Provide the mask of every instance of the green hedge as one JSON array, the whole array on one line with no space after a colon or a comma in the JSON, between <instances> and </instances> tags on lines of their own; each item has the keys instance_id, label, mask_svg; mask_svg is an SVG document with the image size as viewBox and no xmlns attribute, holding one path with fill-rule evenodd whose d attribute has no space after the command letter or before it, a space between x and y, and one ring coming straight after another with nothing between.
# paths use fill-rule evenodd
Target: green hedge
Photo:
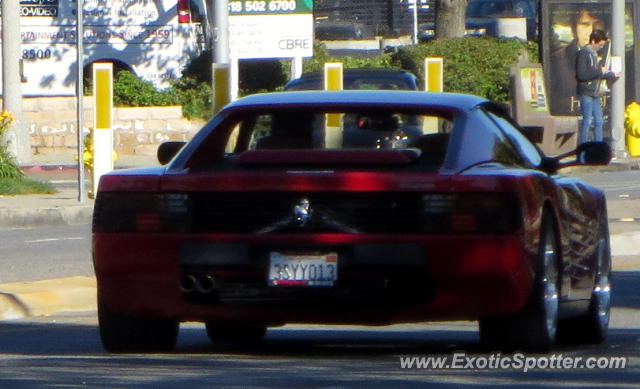
<instances>
[{"instance_id":1,"label":"green hedge","mask_svg":"<svg viewBox=\"0 0 640 389\"><path fill-rule=\"evenodd\" d=\"M325 62L342 62L344 68L400 68L399 64L393 62L391 54L385 53L374 55L359 56L339 57L330 55L324 44L320 43L316 43L314 46L314 57L305 60L303 66L303 72L312 72L323 71Z\"/></svg>"},{"instance_id":2,"label":"green hedge","mask_svg":"<svg viewBox=\"0 0 640 389\"><path fill-rule=\"evenodd\" d=\"M509 68L517 62L519 54L524 50L528 51L529 57L533 61L537 60L537 48L534 44L524 43L514 39L506 39L467 37L452 39L437 39L425 44L402 47L393 55L393 61L402 68L410 71L417 75L420 79L424 80L424 57L443 57L444 73L444 90L448 92L468 93L478 95L493 100L506 103L509 98Z\"/></svg>"},{"instance_id":3,"label":"green hedge","mask_svg":"<svg viewBox=\"0 0 640 389\"><path fill-rule=\"evenodd\" d=\"M444 91L475 94L493 100L507 103L509 96L509 67L517 62L518 56L523 50L527 50L532 61L538 61L538 47L533 43L525 43L512 39L466 37L453 39L437 39L420 45L400 47L395 53L384 53L364 56L336 57L330 56L323 43L317 43L314 47L314 57L304 61L304 72L321 71L325 62L343 62L345 68L393 68L410 70L423 81L424 75L423 66L425 57L435 56L444 58ZM181 104L186 118L209 118L211 110L211 56L209 52L205 52L191 63L185 71L182 79L175 81L169 90L157 91L151 83L139 79L128 71L119 72L116 76L114 84L114 98L116 106L140 106ZM290 77L290 60L244 60L239 62L240 96L261 92L281 90L283 86Z\"/></svg>"},{"instance_id":4,"label":"green hedge","mask_svg":"<svg viewBox=\"0 0 640 389\"><path fill-rule=\"evenodd\" d=\"M139 78L129 71L119 71L114 78L114 106L153 106L182 105L183 109L183 115L188 118L206 118L210 116L211 112L211 99L212 95L211 88L208 83L200 82L193 78L187 77L182 78L173 82L170 88L163 90L156 89L152 83Z\"/></svg>"}]
</instances>

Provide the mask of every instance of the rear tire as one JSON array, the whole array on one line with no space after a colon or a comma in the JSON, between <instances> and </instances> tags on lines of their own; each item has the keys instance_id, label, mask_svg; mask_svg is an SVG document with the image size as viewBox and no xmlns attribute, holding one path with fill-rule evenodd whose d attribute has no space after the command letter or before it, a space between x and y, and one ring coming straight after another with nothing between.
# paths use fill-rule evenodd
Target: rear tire
<instances>
[{"instance_id":1,"label":"rear tire","mask_svg":"<svg viewBox=\"0 0 640 389\"><path fill-rule=\"evenodd\" d=\"M148 352L171 351L175 346L177 340L179 325L178 321L166 319L155 319L143 318L112 312L104 303L99 301L98 306L98 314L100 335L103 346L108 352Z\"/></svg>"},{"instance_id":2,"label":"rear tire","mask_svg":"<svg viewBox=\"0 0 640 389\"><path fill-rule=\"evenodd\" d=\"M537 262L538 269L532 293L525 307L520 311L512 314L496 317L482 318L479 324L481 341L489 347L505 350L548 351L555 345L558 322L560 271L557 239L552 218L545 214L542 223L541 236Z\"/></svg>"},{"instance_id":3,"label":"rear tire","mask_svg":"<svg viewBox=\"0 0 640 389\"><path fill-rule=\"evenodd\" d=\"M611 259L608 228L605 224L601 229L598 239L597 256L597 261L594 279L594 284L588 312L584 315L574 318L564 320L560 322L559 331L560 340L567 343L601 343L606 338L610 318L611 296Z\"/></svg>"},{"instance_id":4,"label":"rear tire","mask_svg":"<svg viewBox=\"0 0 640 389\"><path fill-rule=\"evenodd\" d=\"M261 343L266 334L266 326L257 324L224 323L224 324L209 321L205 323L207 334L212 343L219 344L234 344L249 345Z\"/></svg>"}]
</instances>

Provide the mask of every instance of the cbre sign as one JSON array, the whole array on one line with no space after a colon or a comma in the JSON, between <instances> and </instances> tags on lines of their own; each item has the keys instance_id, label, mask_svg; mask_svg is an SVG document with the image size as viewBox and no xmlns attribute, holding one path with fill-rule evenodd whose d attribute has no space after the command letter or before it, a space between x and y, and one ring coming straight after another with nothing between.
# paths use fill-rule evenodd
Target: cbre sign
<instances>
[{"instance_id":1,"label":"cbre sign","mask_svg":"<svg viewBox=\"0 0 640 389\"><path fill-rule=\"evenodd\" d=\"M309 57L313 55L313 0L232 0L228 2L229 8L229 43L230 57L236 59Z\"/></svg>"}]
</instances>

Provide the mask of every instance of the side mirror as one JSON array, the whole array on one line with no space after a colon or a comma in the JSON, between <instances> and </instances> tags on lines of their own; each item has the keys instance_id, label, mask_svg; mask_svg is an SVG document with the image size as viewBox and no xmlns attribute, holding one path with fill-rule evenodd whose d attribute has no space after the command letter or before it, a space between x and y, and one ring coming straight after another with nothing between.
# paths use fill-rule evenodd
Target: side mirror
<instances>
[{"instance_id":1,"label":"side mirror","mask_svg":"<svg viewBox=\"0 0 640 389\"><path fill-rule=\"evenodd\" d=\"M187 142L175 141L168 141L170 142L165 142L160 145L157 150L157 158L160 164L163 165L167 164L181 149Z\"/></svg>"},{"instance_id":2,"label":"side mirror","mask_svg":"<svg viewBox=\"0 0 640 389\"><path fill-rule=\"evenodd\" d=\"M523 134L527 139L533 143L542 143L543 139L544 131L544 126L522 126L521 129Z\"/></svg>"},{"instance_id":3,"label":"side mirror","mask_svg":"<svg viewBox=\"0 0 640 389\"><path fill-rule=\"evenodd\" d=\"M580 144L576 150L577 161L583 165L607 165L611 161L612 153L609 145L605 142L587 142Z\"/></svg>"}]
</instances>

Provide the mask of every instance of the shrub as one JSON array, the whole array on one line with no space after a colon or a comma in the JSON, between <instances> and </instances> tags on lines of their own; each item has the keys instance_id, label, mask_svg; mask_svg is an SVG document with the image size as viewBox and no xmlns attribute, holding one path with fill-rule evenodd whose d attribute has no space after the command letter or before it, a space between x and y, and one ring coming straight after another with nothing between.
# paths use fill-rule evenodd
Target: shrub
<instances>
[{"instance_id":1,"label":"shrub","mask_svg":"<svg viewBox=\"0 0 640 389\"><path fill-rule=\"evenodd\" d=\"M370 55L341 57L331 56L323 43L316 42L314 46L314 57L304 60L303 72L322 71L325 62L342 62L345 68L390 68L405 69L424 79L424 58L428 56L444 57L444 91L476 94L500 102L507 102L509 98L509 67L516 63L521 50L527 50L532 61L538 61L538 49L534 42L525 43L512 39L466 37L453 39L437 39L424 44L401 47L394 54L384 53ZM211 51L205 51L187 66L181 79L175 81L170 89L157 91L151 83L141 80L129 71L118 71L114 84L115 106L182 105L184 117L208 119L211 115L212 95L211 84ZM290 77L290 60L243 60L239 62L240 96L261 92L280 90Z\"/></svg>"},{"instance_id":2,"label":"shrub","mask_svg":"<svg viewBox=\"0 0 640 389\"><path fill-rule=\"evenodd\" d=\"M19 168L14 158L7 149L4 138L6 132L13 120L13 116L7 111L3 111L0 115L0 178L5 179L20 179L24 177L23 173Z\"/></svg>"},{"instance_id":3,"label":"shrub","mask_svg":"<svg viewBox=\"0 0 640 389\"><path fill-rule=\"evenodd\" d=\"M267 91L273 91L284 85L288 81L286 67L284 61L276 60L243 60L239 62L239 83L240 95L244 96L250 94Z\"/></svg>"},{"instance_id":4,"label":"shrub","mask_svg":"<svg viewBox=\"0 0 640 389\"><path fill-rule=\"evenodd\" d=\"M424 58L429 56L444 57L444 89L448 92L468 93L478 95L493 100L506 103L509 98L509 67L517 62L518 57L522 50L527 50L532 61L537 61L537 47L512 39L465 37L450 39L437 39L424 44L399 48L393 56L393 61L400 67L416 74L420 79L424 79Z\"/></svg>"},{"instance_id":5,"label":"shrub","mask_svg":"<svg viewBox=\"0 0 640 389\"><path fill-rule=\"evenodd\" d=\"M176 104L178 103L177 99L172 95L170 90L166 90L160 91L156 89L152 83L141 79L129 71L119 71L114 78L114 106L160 106Z\"/></svg>"},{"instance_id":6,"label":"shrub","mask_svg":"<svg viewBox=\"0 0 640 389\"><path fill-rule=\"evenodd\" d=\"M178 104L182 105L183 116L189 119L208 119L212 113L212 89L208 82L199 82L195 79L191 78L182 78L173 83L169 93L173 93Z\"/></svg>"},{"instance_id":7,"label":"shrub","mask_svg":"<svg viewBox=\"0 0 640 389\"><path fill-rule=\"evenodd\" d=\"M240 60L238 65L239 79L240 83L239 88L239 93L241 96L266 91L273 91L284 85L287 80L288 70L286 70L286 61L267 59L257 59L253 60ZM183 72L183 77L191 78L198 84L204 83L210 86L211 80L211 51L207 50L195 59L193 59Z\"/></svg>"},{"instance_id":8,"label":"shrub","mask_svg":"<svg viewBox=\"0 0 640 389\"><path fill-rule=\"evenodd\" d=\"M211 88L208 83L200 82L194 78L186 77L177 80L173 82L170 88L163 90L159 90L150 82L141 79L129 71L121 71L116 74L114 81L114 105L120 107L143 106L155 106L182 105L184 117L189 119L198 118L208 118L211 114Z\"/></svg>"},{"instance_id":9,"label":"shrub","mask_svg":"<svg viewBox=\"0 0 640 389\"><path fill-rule=\"evenodd\" d=\"M304 72L312 72L323 71L325 62L342 62L344 68L400 68L400 64L394 62L391 54L386 53L362 56L333 57L329 55L325 45L322 43L317 42L314 46L314 57L305 60L303 66Z\"/></svg>"}]
</instances>

